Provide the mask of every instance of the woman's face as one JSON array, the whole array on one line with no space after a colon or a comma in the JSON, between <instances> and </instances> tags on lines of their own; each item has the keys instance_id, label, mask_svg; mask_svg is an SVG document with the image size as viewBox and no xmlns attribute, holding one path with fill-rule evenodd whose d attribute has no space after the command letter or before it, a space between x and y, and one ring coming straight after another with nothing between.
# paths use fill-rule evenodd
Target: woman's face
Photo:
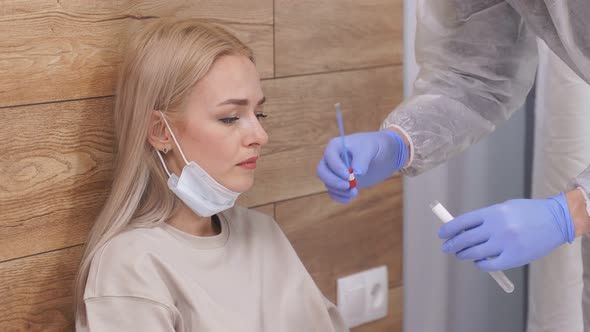
<instances>
[{"instance_id":1,"label":"woman's face","mask_svg":"<svg viewBox=\"0 0 590 332\"><path fill-rule=\"evenodd\" d=\"M246 192L253 184L255 170L262 146L268 142L268 135L259 123L263 115L262 105L265 100L261 87L258 73L254 64L246 56L228 55L217 59L205 77L196 84L184 107L184 111L173 130L188 161L195 161L217 181L229 189L238 192ZM174 148L172 169L178 176L185 164L178 152Z\"/></svg>"}]
</instances>

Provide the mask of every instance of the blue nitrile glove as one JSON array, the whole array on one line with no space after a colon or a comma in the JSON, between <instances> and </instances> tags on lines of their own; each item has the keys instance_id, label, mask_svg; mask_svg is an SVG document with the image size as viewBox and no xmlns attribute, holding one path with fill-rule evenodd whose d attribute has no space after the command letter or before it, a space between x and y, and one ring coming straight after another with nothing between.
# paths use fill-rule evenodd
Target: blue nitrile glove
<instances>
[{"instance_id":1,"label":"blue nitrile glove","mask_svg":"<svg viewBox=\"0 0 590 332\"><path fill-rule=\"evenodd\" d=\"M439 238L448 239L441 248L446 253L455 253L457 258L465 260L473 260L479 269L490 272L509 269L527 264L546 255L559 246L567 242L571 243L575 236L575 231L564 193L545 199L516 199L464 214L442 226L439 231Z\"/></svg>"},{"instance_id":2,"label":"blue nitrile glove","mask_svg":"<svg viewBox=\"0 0 590 332\"><path fill-rule=\"evenodd\" d=\"M317 176L324 182L331 198L340 203L347 203L359 194L357 189L367 188L384 180L405 165L408 157L407 148L401 136L395 132L387 129L379 131L359 133L345 136L345 142L349 157L357 182L357 188L349 189L349 171L346 166L342 144L340 137L332 138L326 148L324 155L317 168Z\"/></svg>"}]
</instances>

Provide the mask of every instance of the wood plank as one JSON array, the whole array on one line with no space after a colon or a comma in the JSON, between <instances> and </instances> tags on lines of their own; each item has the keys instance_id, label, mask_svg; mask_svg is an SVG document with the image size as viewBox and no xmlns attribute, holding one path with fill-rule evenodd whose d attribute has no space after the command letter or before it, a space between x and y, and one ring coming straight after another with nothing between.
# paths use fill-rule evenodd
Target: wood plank
<instances>
[{"instance_id":1,"label":"wood plank","mask_svg":"<svg viewBox=\"0 0 590 332\"><path fill-rule=\"evenodd\" d=\"M0 263L0 331L41 331L45 332L62 331L74 331L74 322L72 306L72 287L83 247L78 246L66 249L2 263Z\"/></svg>"},{"instance_id":2,"label":"wood plank","mask_svg":"<svg viewBox=\"0 0 590 332\"><path fill-rule=\"evenodd\" d=\"M202 0L180 1L152 0L129 0L107 1L79 0L62 0L58 1L40 0L0 0L1 11L0 18L12 16L27 17L34 15L44 15L48 13L68 15L75 17L86 17L98 19L106 19L115 14L132 16L138 18L152 16L154 12L162 16L169 16L203 18L227 22L255 24L273 24L273 0Z\"/></svg>"},{"instance_id":3,"label":"wood plank","mask_svg":"<svg viewBox=\"0 0 590 332\"><path fill-rule=\"evenodd\" d=\"M31 2L25 1L0 1L0 6L4 6L0 18L0 30L5 32L0 40L0 71L4 74L0 79L0 107L54 101L112 95L114 90L116 70L130 35L158 17L170 16L208 18L217 20L253 48L261 75L265 77L273 77L273 55L272 0L190 1L175 1L153 0L136 1L126 0L121 2L105 1L87 1L66 0L62 1L36 0Z\"/></svg>"},{"instance_id":4,"label":"wood plank","mask_svg":"<svg viewBox=\"0 0 590 332\"><path fill-rule=\"evenodd\" d=\"M251 208L260 212L268 215L273 217L274 219L274 204L269 204L261 206L253 207Z\"/></svg>"},{"instance_id":5,"label":"wood plank","mask_svg":"<svg viewBox=\"0 0 590 332\"><path fill-rule=\"evenodd\" d=\"M264 25L249 25L227 24L224 26L227 30L235 35L253 50L257 69L262 79L272 78L274 75L274 57L273 50L274 46L273 37L273 27Z\"/></svg>"},{"instance_id":6,"label":"wood plank","mask_svg":"<svg viewBox=\"0 0 590 332\"><path fill-rule=\"evenodd\" d=\"M389 288L389 295L388 312L386 317L380 320L361 325L361 326L351 329L351 332L372 332L376 331L391 332L402 332L403 312L403 287Z\"/></svg>"},{"instance_id":7,"label":"wood plank","mask_svg":"<svg viewBox=\"0 0 590 332\"><path fill-rule=\"evenodd\" d=\"M402 64L403 40L403 0L374 0L352 1L330 0L321 1L311 0L275 0L276 77L385 65Z\"/></svg>"},{"instance_id":8,"label":"wood plank","mask_svg":"<svg viewBox=\"0 0 590 332\"><path fill-rule=\"evenodd\" d=\"M79 244L83 242L106 197L112 174L113 149L112 116L112 97L86 100L1 109L0 120L6 129L0 133L0 140L12 143L0 145L0 206L3 214L0 220L0 236L3 240L0 261L6 260ZM332 104L336 101L342 101L347 132L376 129L384 116L401 98L401 81L395 78L402 75L400 67L349 72L264 82L268 99L270 116L266 125L272 140L265 151L254 188L240 198L240 204L247 207L264 205L272 202L324 191L323 185L315 176L315 168L322 155L325 144L330 137L338 135Z\"/></svg>"},{"instance_id":9,"label":"wood plank","mask_svg":"<svg viewBox=\"0 0 590 332\"><path fill-rule=\"evenodd\" d=\"M336 279L357 272L382 265L388 266L389 288L400 286L402 281L402 180L400 176L396 176L380 184L360 192L359 196L351 203L344 205L332 201L326 193L319 194L277 203L275 211L277 221L297 252L302 261L326 297L334 301L336 296Z\"/></svg>"},{"instance_id":10,"label":"wood plank","mask_svg":"<svg viewBox=\"0 0 590 332\"><path fill-rule=\"evenodd\" d=\"M0 109L0 121L5 129L0 132L0 141L9 143L0 145L0 206L0 238L2 242L0 253L0 261L61 248L81 243L104 202L112 174L113 152L112 97L71 102Z\"/></svg>"},{"instance_id":11,"label":"wood plank","mask_svg":"<svg viewBox=\"0 0 590 332\"><path fill-rule=\"evenodd\" d=\"M341 102L346 133L377 130L385 117L402 99L402 66L396 66L373 69L270 80L263 82L263 88L268 99L265 109L269 117L263 121L270 137L268 145L263 148L254 186L250 191L241 196L240 203L245 206L260 205L325 191L323 184L316 178L315 171L329 139L338 135L338 129L333 105L337 102Z\"/></svg>"}]
</instances>

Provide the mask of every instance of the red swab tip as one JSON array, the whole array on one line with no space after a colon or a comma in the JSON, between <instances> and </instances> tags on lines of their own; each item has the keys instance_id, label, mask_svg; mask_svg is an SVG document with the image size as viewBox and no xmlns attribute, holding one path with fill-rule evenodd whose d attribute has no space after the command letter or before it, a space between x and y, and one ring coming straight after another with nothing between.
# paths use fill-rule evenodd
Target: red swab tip
<instances>
[{"instance_id":1,"label":"red swab tip","mask_svg":"<svg viewBox=\"0 0 590 332\"><path fill-rule=\"evenodd\" d=\"M353 169L351 167L349 170L349 185L350 189L356 188L356 179L354 175Z\"/></svg>"}]
</instances>

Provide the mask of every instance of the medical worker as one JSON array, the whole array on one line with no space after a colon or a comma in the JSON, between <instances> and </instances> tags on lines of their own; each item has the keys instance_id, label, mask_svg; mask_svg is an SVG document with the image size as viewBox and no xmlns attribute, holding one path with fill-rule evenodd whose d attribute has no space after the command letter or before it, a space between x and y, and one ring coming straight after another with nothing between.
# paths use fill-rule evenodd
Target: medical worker
<instances>
[{"instance_id":1,"label":"medical worker","mask_svg":"<svg viewBox=\"0 0 590 332\"><path fill-rule=\"evenodd\" d=\"M420 70L414 85L413 95L396 108L385 120L380 131L351 134L345 138L359 189L369 187L384 180L397 171L413 176L437 166L494 131L495 127L522 106L534 83L537 66L537 50L536 37L540 37L579 76L590 84L590 0L418 0L416 55ZM444 252L456 254L459 259L472 260L483 271L504 270L524 265L547 254L559 246L572 242L574 238L590 231L590 166L572 181L566 191L544 199L515 199L464 214L440 228L439 236L447 241L442 246ZM338 202L347 203L357 195L357 189L350 189L340 141L336 138L330 141L316 172L328 189L331 197Z\"/></svg>"}]
</instances>

